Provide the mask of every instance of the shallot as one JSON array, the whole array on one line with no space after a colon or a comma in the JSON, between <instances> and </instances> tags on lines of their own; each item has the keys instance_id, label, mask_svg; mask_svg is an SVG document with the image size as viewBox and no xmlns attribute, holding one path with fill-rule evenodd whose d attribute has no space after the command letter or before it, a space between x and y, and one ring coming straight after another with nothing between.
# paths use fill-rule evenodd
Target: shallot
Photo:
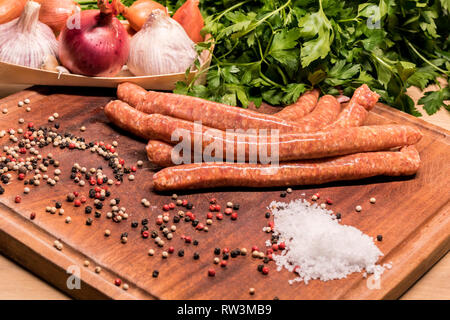
<instances>
[{"instance_id":1,"label":"shallot","mask_svg":"<svg viewBox=\"0 0 450 320\"><path fill-rule=\"evenodd\" d=\"M129 7L125 6L119 0L117 3L117 8L118 12L124 16L128 21L130 25L135 31L139 31L145 23L152 11L156 9L159 9L167 13L167 9L159 3L151 0L139 0L135 2Z\"/></svg>"},{"instance_id":2,"label":"shallot","mask_svg":"<svg viewBox=\"0 0 450 320\"><path fill-rule=\"evenodd\" d=\"M124 27L116 17L116 0L114 0L110 5L108 0L98 0L98 6L101 10L85 10L70 17L60 35L60 40L59 55L62 65L74 73L90 76L114 76L119 72L127 60L129 52L129 37Z\"/></svg>"},{"instance_id":3,"label":"shallot","mask_svg":"<svg viewBox=\"0 0 450 320\"><path fill-rule=\"evenodd\" d=\"M199 0L187 0L175 13L172 18L177 21L185 30L191 40L197 43L204 40L203 36L201 35L201 31L204 27L204 21L201 13L198 6L199 4Z\"/></svg>"},{"instance_id":4,"label":"shallot","mask_svg":"<svg viewBox=\"0 0 450 320\"><path fill-rule=\"evenodd\" d=\"M188 36L181 25L173 19L168 16L164 11L156 9L152 12L141 30L133 36L130 45L130 55L127 65L131 72L136 76L155 75L178 73L184 72L193 65L198 56L194 48L195 44Z\"/></svg>"},{"instance_id":5,"label":"shallot","mask_svg":"<svg viewBox=\"0 0 450 320\"><path fill-rule=\"evenodd\" d=\"M27 1L28 0L0 0L0 24L3 24L12 20L20 16L22 12Z\"/></svg>"},{"instance_id":6,"label":"shallot","mask_svg":"<svg viewBox=\"0 0 450 320\"><path fill-rule=\"evenodd\" d=\"M76 13L79 8L79 4L72 0L37 0L41 5L39 20L44 23L51 27L53 31L57 34L61 31L69 17Z\"/></svg>"},{"instance_id":7,"label":"shallot","mask_svg":"<svg viewBox=\"0 0 450 320\"><path fill-rule=\"evenodd\" d=\"M38 20L39 16L39 11L41 6L38 2L29 1L25 6L24 10L20 17L13 20L7 23L0 25L0 61L8 63L20 65L33 68L39 68L48 56L57 56L58 43L51 29L46 25Z\"/></svg>"}]
</instances>

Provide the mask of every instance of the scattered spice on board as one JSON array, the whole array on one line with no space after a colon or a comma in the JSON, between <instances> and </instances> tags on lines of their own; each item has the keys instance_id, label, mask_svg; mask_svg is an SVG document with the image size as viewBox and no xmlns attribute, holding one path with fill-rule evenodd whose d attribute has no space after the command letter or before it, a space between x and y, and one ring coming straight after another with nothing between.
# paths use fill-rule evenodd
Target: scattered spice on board
<instances>
[{"instance_id":1,"label":"scattered spice on board","mask_svg":"<svg viewBox=\"0 0 450 320\"><path fill-rule=\"evenodd\" d=\"M283 267L292 272L295 270L298 276L288 283L303 281L307 284L310 280L317 279L324 281L343 278L352 273L365 271L378 277L383 273L387 265L377 265L376 263L383 254L375 245L373 239L354 227L340 224L331 210L322 209L316 203L312 204L302 198L288 203L274 202L270 204L274 218L274 235L278 237L278 250L280 247L280 243L284 243L285 250L276 252L272 256L279 272Z\"/></svg>"}]
</instances>

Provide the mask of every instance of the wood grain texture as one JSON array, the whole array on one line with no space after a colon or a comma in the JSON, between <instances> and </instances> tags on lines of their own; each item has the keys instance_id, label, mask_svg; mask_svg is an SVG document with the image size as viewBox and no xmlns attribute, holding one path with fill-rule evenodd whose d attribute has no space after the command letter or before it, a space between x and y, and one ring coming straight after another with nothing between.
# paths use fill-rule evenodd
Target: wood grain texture
<instances>
[{"instance_id":1,"label":"wood grain texture","mask_svg":"<svg viewBox=\"0 0 450 320\"><path fill-rule=\"evenodd\" d=\"M449 132L380 105L369 118L369 123L397 122L414 124L422 129L425 136L418 146L424 164L415 178L378 178L348 183L338 183L317 187L297 188L285 201L298 198L304 193L308 196L317 191L335 201L332 209L343 213L343 223L355 226L371 236L383 233L384 241L377 244L386 255L381 262L393 262L393 269L384 273L380 290L369 290L360 274L351 275L346 279L328 282L313 281L307 286L300 284L290 286L286 281L294 276L284 271L277 273L271 263L271 274L265 277L255 270L260 261L247 257L240 257L232 260L226 270L218 270L215 278L207 278L206 271L212 264L214 246L249 247L256 245L262 248L268 235L260 231L267 222L264 216L265 208L273 200L279 200L279 190L224 190L201 194L193 193L182 195L196 205L195 211L202 219L208 208L207 198L216 197L223 206L226 201L240 202L239 220L235 222L225 219L212 225L209 233L198 233L185 223L181 223L171 243L176 249L185 247L185 259L174 256L166 260L160 258L161 249L156 248L152 241L140 238L137 232L130 231L129 221L149 217L151 228L160 209L143 209L139 202L143 196L159 207L170 200L170 196L151 193L151 178L154 168L149 164L136 175L136 180L112 189L113 197L119 194L131 216L128 222L114 224L103 217L90 227L83 225L86 217L81 208L76 209L64 202L65 214L72 217L72 224L64 224L64 217L47 214L44 207L64 198L65 194L75 188L68 176L68 171L75 160L87 168L99 165L99 158L79 151L59 151L48 146L43 153L52 152L62 163L62 182L56 187L42 186L25 196L21 204L14 204L14 196L24 189L18 182L11 183L0 201L0 244L2 252L76 298L147 298L152 299L241 298L272 299L275 295L282 299L352 298L361 299L397 298L449 249L450 222L447 186L450 168L446 165L449 154ZM88 140L100 139L119 142L119 152L129 164L145 158L144 143L125 135L109 125L100 108L115 95L112 91L84 90L74 88L39 94L32 99L33 112L26 114L24 110L16 107L17 101L31 95L33 90L18 94L0 101L0 105L6 104L11 112L0 117L0 127L15 127L20 116L38 125L45 124L49 115L56 111L60 114L61 130L76 133L82 124L88 129L83 135ZM68 290L65 284L67 279L66 268L73 264L81 267L82 290ZM181 234L191 235L201 243L197 248L183 244L180 238ZM113 285L113 281L117 276L129 284L131 289L125 291ZM125 231L131 232L127 245L120 244L119 235ZM61 239L65 247L61 252L52 247L54 239ZM150 276L154 268L160 270L160 275L156 280ZM256 287L257 294L253 297L248 295L248 287ZM37 212L37 218L32 222L27 219L32 210ZM103 233L107 227L112 231L111 237L105 240ZM358 204L363 205L363 211L357 215L353 208ZM193 251L200 251L200 261L192 260ZM157 252L154 257L148 257L147 252L152 246ZM104 270L98 275L92 271L97 264ZM377 198L376 205L370 205L367 200L373 196ZM88 269L81 266L86 259L92 262Z\"/></svg>"}]
</instances>

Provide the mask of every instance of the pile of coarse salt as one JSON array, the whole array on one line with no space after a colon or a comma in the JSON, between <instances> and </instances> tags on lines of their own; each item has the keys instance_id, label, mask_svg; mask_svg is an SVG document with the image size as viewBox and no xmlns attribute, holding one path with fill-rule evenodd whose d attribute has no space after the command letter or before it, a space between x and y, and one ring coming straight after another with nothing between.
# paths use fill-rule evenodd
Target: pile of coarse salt
<instances>
[{"instance_id":1,"label":"pile of coarse salt","mask_svg":"<svg viewBox=\"0 0 450 320\"><path fill-rule=\"evenodd\" d=\"M305 200L299 199L289 203L273 202L268 206L274 216L274 234L279 236L279 242L285 242L287 248L277 255L273 254L273 258L277 265L278 272L284 267L291 272L295 270L299 277L289 281L290 283L303 281L307 284L310 280L317 279L324 281L343 278L354 272L361 272L373 274L375 279L379 278L386 268L391 269L391 264L377 265L377 261L383 254L374 243L373 239L354 227L340 224L332 211L320 208L317 204L311 204ZM266 245L271 245L269 240Z\"/></svg>"}]
</instances>

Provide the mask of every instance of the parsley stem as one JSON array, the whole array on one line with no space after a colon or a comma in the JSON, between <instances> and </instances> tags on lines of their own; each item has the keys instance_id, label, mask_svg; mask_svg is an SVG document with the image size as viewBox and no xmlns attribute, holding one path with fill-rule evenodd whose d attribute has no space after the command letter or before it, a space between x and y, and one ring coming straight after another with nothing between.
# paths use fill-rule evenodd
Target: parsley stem
<instances>
[{"instance_id":1,"label":"parsley stem","mask_svg":"<svg viewBox=\"0 0 450 320\"><path fill-rule=\"evenodd\" d=\"M431 62L419 53L417 49L406 39L405 40L405 41L417 55L418 56L424 61L431 66L440 72L444 74L450 75L450 72L444 70L440 68Z\"/></svg>"},{"instance_id":2,"label":"parsley stem","mask_svg":"<svg viewBox=\"0 0 450 320\"><path fill-rule=\"evenodd\" d=\"M211 21L214 22L218 20L224 16L227 13L243 5L248 2L250 1L248 0L241 2L223 11Z\"/></svg>"}]
</instances>

